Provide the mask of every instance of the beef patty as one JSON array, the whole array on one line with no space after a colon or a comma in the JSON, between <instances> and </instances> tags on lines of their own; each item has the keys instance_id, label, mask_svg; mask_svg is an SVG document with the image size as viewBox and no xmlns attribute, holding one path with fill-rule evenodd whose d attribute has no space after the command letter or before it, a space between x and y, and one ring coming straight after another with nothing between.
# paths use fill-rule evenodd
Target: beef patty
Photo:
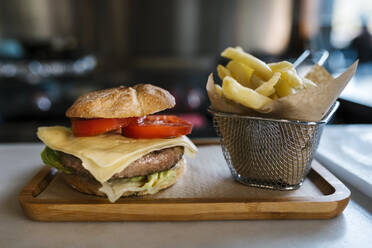
<instances>
[{"instance_id":1,"label":"beef patty","mask_svg":"<svg viewBox=\"0 0 372 248\"><path fill-rule=\"evenodd\" d=\"M110 179L127 178L138 176L144 176L156 172L168 170L174 166L182 157L184 152L184 148L180 146L176 147L173 147L151 152L152 153L147 154L139 159L133 162L126 168L124 170L113 175ZM82 161L78 158L72 155L61 152L61 159L63 164L74 173L80 176L85 176L89 177L94 178L89 171L85 169L82 165Z\"/></svg>"}]
</instances>

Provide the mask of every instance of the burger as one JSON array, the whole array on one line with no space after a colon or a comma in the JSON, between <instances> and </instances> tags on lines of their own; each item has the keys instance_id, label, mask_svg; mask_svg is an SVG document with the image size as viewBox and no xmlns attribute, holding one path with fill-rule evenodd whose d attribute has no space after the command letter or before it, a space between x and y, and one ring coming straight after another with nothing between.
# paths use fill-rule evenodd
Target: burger
<instances>
[{"instance_id":1,"label":"burger","mask_svg":"<svg viewBox=\"0 0 372 248\"><path fill-rule=\"evenodd\" d=\"M100 196L105 196L113 203L121 197L154 194L175 184L178 178L185 172L186 164L184 153L192 157L197 152L197 148L185 135L190 133L192 129L192 124L174 115L152 115L155 113L175 106L175 99L168 91L150 84L141 84L131 87L122 86L88 93L79 97L66 112L66 116L71 119L71 128L62 126L38 127L37 136L46 146L40 156L46 165L54 167L59 170L62 177L67 184L80 192Z\"/></svg>"}]
</instances>

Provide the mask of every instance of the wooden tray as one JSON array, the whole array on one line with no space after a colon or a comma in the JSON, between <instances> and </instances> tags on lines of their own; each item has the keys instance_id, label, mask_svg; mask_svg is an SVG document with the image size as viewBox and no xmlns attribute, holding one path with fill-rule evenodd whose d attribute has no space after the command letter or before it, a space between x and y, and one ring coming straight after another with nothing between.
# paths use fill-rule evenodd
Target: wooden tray
<instances>
[{"instance_id":1,"label":"wooden tray","mask_svg":"<svg viewBox=\"0 0 372 248\"><path fill-rule=\"evenodd\" d=\"M230 220L253 219L325 219L334 217L342 213L349 201L350 191L334 176L319 163L314 161L310 172L300 189L293 191L274 191L248 187L235 182L231 176L219 146L213 145L207 140L199 140L199 153L194 159L188 159L188 168L184 176L172 187L153 196L122 198L113 204L103 197L92 196L80 193L72 189L63 183L56 170L44 166L19 194L19 200L27 216L31 219L41 221L169 221L192 220Z\"/></svg>"}]
</instances>

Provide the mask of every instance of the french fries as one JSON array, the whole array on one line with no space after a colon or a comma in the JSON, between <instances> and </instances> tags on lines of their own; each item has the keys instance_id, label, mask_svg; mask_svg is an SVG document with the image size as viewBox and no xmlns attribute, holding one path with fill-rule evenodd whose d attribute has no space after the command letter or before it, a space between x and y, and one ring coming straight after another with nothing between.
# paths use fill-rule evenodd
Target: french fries
<instances>
[{"instance_id":1,"label":"french fries","mask_svg":"<svg viewBox=\"0 0 372 248\"><path fill-rule=\"evenodd\" d=\"M279 98L294 94L295 92L296 91L292 88L291 88L289 84L281 79L280 79L278 83L277 83L275 87L277 95L279 96Z\"/></svg>"},{"instance_id":2,"label":"french fries","mask_svg":"<svg viewBox=\"0 0 372 248\"><path fill-rule=\"evenodd\" d=\"M286 71L283 71L281 74L281 76L282 80L288 83L290 87L295 88L302 88L303 86L302 79L294 72L290 70Z\"/></svg>"},{"instance_id":3,"label":"french fries","mask_svg":"<svg viewBox=\"0 0 372 248\"><path fill-rule=\"evenodd\" d=\"M258 93L265 96L269 96L274 94L275 93L275 89L274 87L278 82L281 76L279 72L276 72L270 80L264 83L255 90Z\"/></svg>"},{"instance_id":4,"label":"french fries","mask_svg":"<svg viewBox=\"0 0 372 248\"><path fill-rule=\"evenodd\" d=\"M239 83L243 85L243 86L250 87L250 79L253 73L253 69L244 64L242 64L236 61L233 60L229 62L226 67L231 73L232 77L236 79Z\"/></svg>"},{"instance_id":5,"label":"french fries","mask_svg":"<svg viewBox=\"0 0 372 248\"><path fill-rule=\"evenodd\" d=\"M221 56L237 61L248 66L254 70L263 80L269 80L272 76L273 73L267 64L255 57L249 54L244 52L241 48L233 48L229 47L222 52Z\"/></svg>"},{"instance_id":6,"label":"french fries","mask_svg":"<svg viewBox=\"0 0 372 248\"><path fill-rule=\"evenodd\" d=\"M257 88L264 83L264 81L254 73L253 73L251 77L250 83L252 87L249 88L255 89Z\"/></svg>"},{"instance_id":7,"label":"french fries","mask_svg":"<svg viewBox=\"0 0 372 248\"><path fill-rule=\"evenodd\" d=\"M223 66L222 65L218 65L217 68L218 75L222 81L224 78L224 77L228 76L232 76L229 70Z\"/></svg>"},{"instance_id":8,"label":"french fries","mask_svg":"<svg viewBox=\"0 0 372 248\"><path fill-rule=\"evenodd\" d=\"M223 96L231 100L239 103L245 106L255 109L259 109L266 105L268 103L272 101L273 100L268 97L264 96L251 89L247 87L245 87L238 83L234 78L228 76L226 77L225 77L222 84L222 88Z\"/></svg>"},{"instance_id":9,"label":"french fries","mask_svg":"<svg viewBox=\"0 0 372 248\"><path fill-rule=\"evenodd\" d=\"M285 61L280 61L282 62L272 63L268 64L269 68L274 72L280 72L287 71L293 69L293 64L289 63L291 62Z\"/></svg>"},{"instance_id":10,"label":"french fries","mask_svg":"<svg viewBox=\"0 0 372 248\"><path fill-rule=\"evenodd\" d=\"M274 100L294 94L298 91L318 86L313 81L308 78L301 78L297 73L295 69L291 63L287 61L267 64L255 57L247 53L240 47L233 48L229 46L220 55L232 60L226 66L218 65L217 68L218 75L222 82L222 87L215 84L217 94L238 103L253 109L261 109L266 105Z\"/></svg>"}]
</instances>

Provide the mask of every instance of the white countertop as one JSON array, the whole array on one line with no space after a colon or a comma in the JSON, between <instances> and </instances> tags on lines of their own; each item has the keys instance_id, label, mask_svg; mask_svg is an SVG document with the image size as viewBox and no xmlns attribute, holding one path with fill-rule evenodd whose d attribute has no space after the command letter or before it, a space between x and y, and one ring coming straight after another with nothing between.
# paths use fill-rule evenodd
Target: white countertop
<instances>
[{"instance_id":1,"label":"white countertop","mask_svg":"<svg viewBox=\"0 0 372 248\"><path fill-rule=\"evenodd\" d=\"M178 222L122 222L100 223L96 222L74 223L47 223L31 221L24 215L18 201L18 194L22 188L40 168L42 164L39 155L42 148L42 144L2 144L0 148L0 164L1 168L0 181L0 247L90 247L117 247L128 246L132 248L139 247L272 247L297 247L371 247L372 241L372 200L351 187L352 199L342 215L333 219L325 220L228 221Z\"/></svg>"},{"instance_id":2,"label":"white countertop","mask_svg":"<svg viewBox=\"0 0 372 248\"><path fill-rule=\"evenodd\" d=\"M317 160L326 165L328 169L334 173L337 177L345 182L350 184L368 196L372 199L372 125L358 124L360 125L342 125L328 126L326 131L322 136L316 156Z\"/></svg>"}]
</instances>

